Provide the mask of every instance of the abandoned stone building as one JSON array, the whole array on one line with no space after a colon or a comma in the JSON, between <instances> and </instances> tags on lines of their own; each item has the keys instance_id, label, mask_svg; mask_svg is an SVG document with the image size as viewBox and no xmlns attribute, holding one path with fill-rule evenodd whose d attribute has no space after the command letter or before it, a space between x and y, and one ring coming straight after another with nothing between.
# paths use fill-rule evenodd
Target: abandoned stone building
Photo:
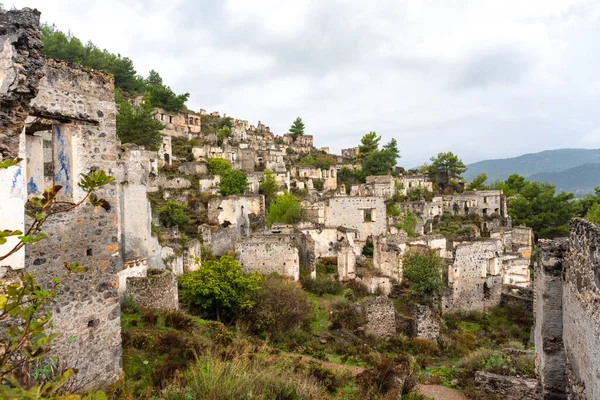
<instances>
[{"instance_id":1,"label":"abandoned stone building","mask_svg":"<svg viewBox=\"0 0 600 400\"><path fill-rule=\"evenodd\" d=\"M79 174L101 169L112 175L117 169L118 141L115 128L115 107L112 76L41 57L41 39L39 27L39 12L24 9L0 14L0 25L7 34L0 36L3 63L0 75L1 127L2 158L19 156L26 159L20 165L1 171L3 188L11 189L0 191L9 201L0 200L1 221L23 231L31 223L25 215L24 207L28 197L42 194L47 180L62 187L60 199L73 204L84 197L83 190L76 184ZM12 269L25 268L36 275L42 283L48 283L54 276L64 276L63 262L79 262L87 267L87 271L64 283L53 305L54 330L60 333L53 350L65 365L77 365L78 373L74 379L84 387L104 386L121 377L121 350L120 311L116 275L122 268L122 254L120 250L118 185L114 182L97 193L111 203L112 209L100 211L87 203L68 213L59 214L44 225L44 231L49 237L40 244L27 245L16 257L8 259L2 274L10 276ZM75 338L75 343L68 343L67 337Z\"/></svg>"}]
</instances>

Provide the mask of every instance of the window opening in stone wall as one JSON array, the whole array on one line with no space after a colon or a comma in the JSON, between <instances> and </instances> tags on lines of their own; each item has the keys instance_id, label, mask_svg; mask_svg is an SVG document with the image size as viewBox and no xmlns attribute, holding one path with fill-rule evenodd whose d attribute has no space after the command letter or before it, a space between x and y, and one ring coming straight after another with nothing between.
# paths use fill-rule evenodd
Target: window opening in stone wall
<instances>
[{"instance_id":1,"label":"window opening in stone wall","mask_svg":"<svg viewBox=\"0 0 600 400\"><path fill-rule=\"evenodd\" d=\"M364 209L363 212L363 221L366 222L373 222L372 217L373 217L372 213L372 209Z\"/></svg>"},{"instance_id":2,"label":"window opening in stone wall","mask_svg":"<svg viewBox=\"0 0 600 400\"><path fill-rule=\"evenodd\" d=\"M88 256L92 256L93 254L93 250L90 248L86 250L86 255Z\"/></svg>"},{"instance_id":3,"label":"window opening in stone wall","mask_svg":"<svg viewBox=\"0 0 600 400\"><path fill-rule=\"evenodd\" d=\"M160 120L163 121L164 121L164 114L161 113L160 116Z\"/></svg>"},{"instance_id":4,"label":"window opening in stone wall","mask_svg":"<svg viewBox=\"0 0 600 400\"><path fill-rule=\"evenodd\" d=\"M488 213L488 209L486 208L485 207L482 211L483 215L487 215Z\"/></svg>"},{"instance_id":5,"label":"window opening in stone wall","mask_svg":"<svg viewBox=\"0 0 600 400\"><path fill-rule=\"evenodd\" d=\"M491 291L488 285L487 286L487 282L484 282L483 286L483 290L484 300L489 300L491 297Z\"/></svg>"},{"instance_id":6,"label":"window opening in stone wall","mask_svg":"<svg viewBox=\"0 0 600 400\"><path fill-rule=\"evenodd\" d=\"M62 188L57 197L58 201L73 202L72 142L71 133L64 125L56 125L33 123L27 128L26 141L26 180L28 196L39 196L44 192L45 188L60 185Z\"/></svg>"},{"instance_id":7,"label":"window opening in stone wall","mask_svg":"<svg viewBox=\"0 0 600 400\"><path fill-rule=\"evenodd\" d=\"M485 195L483 198L483 203L486 204L487 204L487 198Z\"/></svg>"},{"instance_id":8,"label":"window opening in stone wall","mask_svg":"<svg viewBox=\"0 0 600 400\"><path fill-rule=\"evenodd\" d=\"M169 116L169 123L173 123L173 116Z\"/></svg>"}]
</instances>

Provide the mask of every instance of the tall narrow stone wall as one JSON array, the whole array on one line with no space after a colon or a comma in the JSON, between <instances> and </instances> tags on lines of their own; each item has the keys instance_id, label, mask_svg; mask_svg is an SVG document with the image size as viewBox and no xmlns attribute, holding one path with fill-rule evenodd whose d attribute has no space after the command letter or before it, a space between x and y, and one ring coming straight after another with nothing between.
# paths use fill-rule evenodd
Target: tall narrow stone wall
<instances>
[{"instance_id":1,"label":"tall narrow stone wall","mask_svg":"<svg viewBox=\"0 0 600 400\"><path fill-rule=\"evenodd\" d=\"M578 218L571 221L571 230L569 238L541 242L539 264L536 270L535 289L535 326L534 337L536 348L536 367L545 399L562 399L587 400L600 398L600 226L583 219Z\"/></svg>"},{"instance_id":2,"label":"tall narrow stone wall","mask_svg":"<svg viewBox=\"0 0 600 400\"><path fill-rule=\"evenodd\" d=\"M536 351L536 369L544 395L554 395L556 399L565 398L566 381L565 370L565 357L563 341L563 281L562 277L565 266L565 259L568 248L568 242L565 238L552 241L543 239L539 243L539 261L535 270L534 303L534 313L536 321L534 332L534 340Z\"/></svg>"},{"instance_id":3,"label":"tall narrow stone wall","mask_svg":"<svg viewBox=\"0 0 600 400\"><path fill-rule=\"evenodd\" d=\"M572 399L600 399L600 226L582 219L574 219L571 223L571 233L569 239L569 248L564 276L563 297L563 337L567 367L568 388Z\"/></svg>"}]
</instances>

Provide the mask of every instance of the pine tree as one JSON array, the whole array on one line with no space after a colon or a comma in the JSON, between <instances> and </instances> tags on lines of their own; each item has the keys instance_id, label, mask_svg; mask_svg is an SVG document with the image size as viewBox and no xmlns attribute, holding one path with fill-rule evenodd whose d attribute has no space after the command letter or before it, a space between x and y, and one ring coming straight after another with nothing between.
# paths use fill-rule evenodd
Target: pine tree
<instances>
[{"instance_id":1,"label":"pine tree","mask_svg":"<svg viewBox=\"0 0 600 400\"><path fill-rule=\"evenodd\" d=\"M294 140L295 141L298 136L304 135L305 126L301 118L297 117L294 121L290 129L289 130L290 134Z\"/></svg>"}]
</instances>

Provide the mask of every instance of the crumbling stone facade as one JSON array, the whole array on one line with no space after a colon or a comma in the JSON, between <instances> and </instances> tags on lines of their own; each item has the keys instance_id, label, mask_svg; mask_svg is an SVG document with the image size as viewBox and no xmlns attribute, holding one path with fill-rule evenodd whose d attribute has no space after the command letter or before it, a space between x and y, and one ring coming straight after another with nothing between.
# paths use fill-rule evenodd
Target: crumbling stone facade
<instances>
[{"instance_id":1,"label":"crumbling stone facade","mask_svg":"<svg viewBox=\"0 0 600 400\"><path fill-rule=\"evenodd\" d=\"M88 268L87 272L76 275L63 284L52 305L54 329L60 336L53 343L53 351L64 365L76 367L79 373L73 378L75 384L84 387L103 387L113 382L121 376L121 347L117 273L123 268L119 248L119 206L117 184L113 183L98 191L98 196L107 200L113 207L108 211L85 204L68 213L59 214L49 219L43 227L48 237L42 242L25 246L24 263L27 271L33 273L42 284L50 282L52 277L62 277L65 273L63 262L79 262ZM117 148L119 144L115 128L115 107L112 77L84 68L75 68L64 63L48 60L43 68L44 77L40 79L36 97L30 103L27 124L20 137L20 150L24 150L23 143L29 142L28 168L22 171L28 185L21 187L21 193L39 195L43 190L38 184L47 182L43 172L48 169L52 172L50 179L52 184L61 185L60 200L75 203L84 197L83 190L76 185L79 174L101 169L112 175L117 169ZM24 213L23 202L19 205L1 203L2 215ZM40 29L31 25L31 10L12 13L13 23L18 24L19 14L23 15L25 25L32 29ZM44 163L45 145L49 145L54 156L48 160L48 166L39 167ZM3 138L3 144L13 147L14 143ZM20 109L7 112L23 112L22 105L15 105ZM39 129L49 131L43 137ZM25 229L32 222L25 219ZM6 45L2 54L6 55Z\"/></svg>"},{"instance_id":2,"label":"crumbling stone facade","mask_svg":"<svg viewBox=\"0 0 600 400\"><path fill-rule=\"evenodd\" d=\"M439 313L434 310L429 306L426 305L416 304L413 311L413 337L427 339L434 342L438 340L440 333L440 320Z\"/></svg>"},{"instance_id":3,"label":"crumbling stone facade","mask_svg":"<svg viewBox=\"0 0 600 400\"><path fill-rule=\"evenodd\" d=\"M582 219L574 219L571 223L571 233L569 239L569 248L564 270L563 301L563 337L567 367L568 389L572 399L591 399L600 398L600 306L600 239L600 226Z\"/></svg>"},{"instance_id":4,"label":"crumbling stone facade","mask_svg":"<svg viewBox=\"0 0 600 400\"><path fill-rule=\"evenodd\" d=\"M235 245L235 257L246 272L258 271L265 276L275 272L283 276L287 276L296 280L300 280L300 267L302 266L312 271L315 269L314 247L314 243L310 238L300 232L292 233L262 234L255 235L245 238L240 238Z\"/></svg>"},{"instance_id":5,"label":"crumbling stone facade","mask_svg":"<svg viewBox=\"0 0 600 400\"><path fill-rule=\"evenodd\" d=\"M536 367L545 398L594 399L600 397L600 381L598 377L600 369L600 311L598 307L600 300L600 226L579 218L571 220L571 232L568 239L558 239L554 241L543 241L540 246L540 261L536 270L535 291L535 323Z\"/></svg>"},{"instance_id":6,"label":"crumbling stone facade","mask_svg":"<svg viewBox=\"0 0 600 400\"><path fill-rule=\"evenodd\" d=\"M148 309L160 311L178 310L179 306L178 299L178 290L177 281L172 271L161 269L149 269L146 277L131 277L127 278L127 296L131 298L135 304L144 309Z\"/></svg>"},{"instance_id":7,"label":"crumbling stone facade","mask_svg":"<svg viewBox=\"0 0 600 400\"><path fill-rule=\"evenodd\" d=\"M506 376L485 372L477 371L475 375L475 383L478 390L486 399L519 400L537 400L542 399L538 385L536 380L520 377L510 376Z\"/></svg>"},{"instance_id":8,"label":"crumbling stone facade","mask_svg":"<svg viewBox=\"0 0 600 400\"><path fill-rule=\"evenodd\" d=\"M539 240L539 262L535 272L534 302L535 326L533 335L536 352L536 368L539 380L544 394L558 399L562 398L566 399L566 363L563 340L563 281L562 277L569 242L565 239L558 239L553 241L547 240Z\"/></svg>"},{"instance_id":9,"label":"crumbling stone facade","mask_svg":"<svg viewBox=\"0 0 600 400\"><path fill-rule=\"evenodd\" d=\"M364 305L365 309L366 323L365 332L370 335L379 338L385 338L395 335L396 331L396 314L393 302L387 296L380 296L373 298L369 298Z\"/></svg>"},{"instance_id":10,"label":"crumbling stone facade","mask_svg":"<svg viewBox=\"0 0 600 400\"><path fill-rule=\"evenodd\" d=\"M448 286L449 290L443 297L442 302L444 312L471 311L481 311L500 304L502 287L502 263L501 258L502 250L502 242L498 239L486 239L470 242L459 243L455 246L453 263L448 268Z\"/></svg>"}]
</instances>

